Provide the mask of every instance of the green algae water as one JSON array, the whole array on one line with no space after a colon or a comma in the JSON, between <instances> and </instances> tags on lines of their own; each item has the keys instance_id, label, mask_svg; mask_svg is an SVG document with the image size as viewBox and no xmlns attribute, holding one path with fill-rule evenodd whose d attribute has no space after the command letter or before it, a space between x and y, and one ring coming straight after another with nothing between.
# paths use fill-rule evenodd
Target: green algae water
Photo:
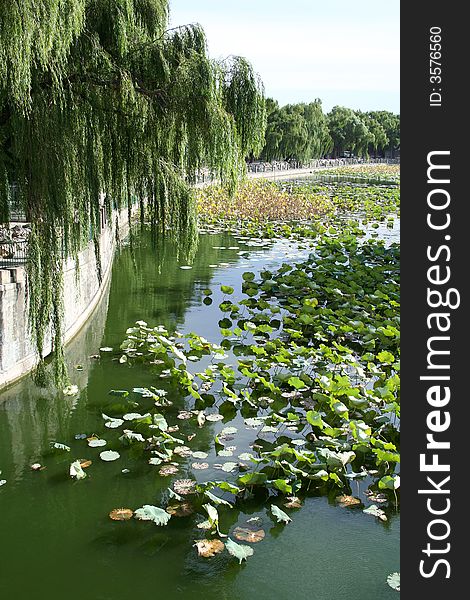
<instances>
[{"instance_id":1,"label":"green algae water","mask_svg":"<svg viewBox=\"0 0 470 600\"><path fill-rule=\"evenodd\" d=\"M84 435L108 436L101 417L121 399L109 395L109 390L158 385L146 367L121 365L118 352L99 352L99 348L118 348L128 327L139 319L185 333L195 331L213 341L220 340L218 300L210 306L203 305L203 290L209 287L217 291L221 284L240 288L241 272L275 268L283 262L307 257L309 250L284 241L261 241L254 245L230 234L201 234L192 269L181 269L185 262L177 259L176 247L169 241L154 244L148 231L137 234L132 247L122 247L115 259L109 291L87 327L70 345L68 351L71 382L79 386L79 396L68 396L34 388L28 377L0 395L0 479L7 481L0 488L0 597L17 600L48 599L126 600L136 597L199 600L305 600L387 600L398 596L386 583L387 575L399 569L399 516L393 513L385 524L359 510L339 508L330 496L306 497L301 508L289 512L293 521L286 526L275 524L264 505L254 500L221 513L221 531L228 532L248 518L259 517L267 536L253 546L254 555L241 565L226 552L209 559L199 557L193 543L205 535L196 526L196 516L173 520L164 528L140 521L114 522L107 515L113 508L126 507L134 509L145 504L160 504L161 495L172 482L129 451L110 464L99 460L100 448L88 448ZM208 452L219 424L208 423L196 432L197 449ZM69 478L69 464L78 457L93 461L83 482ZM68 444L72 451L53 455L49 442ZM186 408L183 398L172 397L176 410ZM353 493L360 496L365 485L353 483ZM43 471L31 471L33 462L47 467ZM189 426L182 423L181 430L189 434ZM238 423L229 418L223 425ZM394 235L384 227L383 234ZM182 470L175 478L186 476Z\"/></svg>"}]
</instances>

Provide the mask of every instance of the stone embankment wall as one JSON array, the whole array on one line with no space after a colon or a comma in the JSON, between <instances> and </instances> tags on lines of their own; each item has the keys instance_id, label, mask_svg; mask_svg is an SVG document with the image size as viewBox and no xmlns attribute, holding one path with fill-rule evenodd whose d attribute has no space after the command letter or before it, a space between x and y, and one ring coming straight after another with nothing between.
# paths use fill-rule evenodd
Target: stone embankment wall
<instances>
[{"instance_id":1,"label":"stone embankment wall","mask_svg":"<svg viewBox=\"0 0 470 600\"><path fill-rule=\"evenodd\" d=\"M101 285L98 279L94 246L92 241L79 253L79 269L77 270L75 261L71 259L67 260L64 266L64 320L65 342L69 342L85 324L100 301L109 281L111 272L116 241L116 227L119 226L119 235L121 239L126 237L129 229L127 209L118 214L114 214L111 224L105 224L99 239L101 253L102 275ZM11 268L0 268L0 390L12 383L33 369L37 360L33 344L28 331L27 310L27 302L25 286L25 270L23 266L16 266ZM52 348L49 335L44 348L47 355Z\"/></svg>"}]
</instances>

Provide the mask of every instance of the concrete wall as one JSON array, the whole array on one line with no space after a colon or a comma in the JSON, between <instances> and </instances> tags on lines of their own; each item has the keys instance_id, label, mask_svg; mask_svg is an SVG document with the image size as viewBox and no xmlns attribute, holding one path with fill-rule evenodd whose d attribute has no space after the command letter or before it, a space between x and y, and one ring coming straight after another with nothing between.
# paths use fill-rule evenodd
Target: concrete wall
<instances>
[{"instance_id":1,"label":"concrete wall","mask_svg":"<svg viewBox=\"0 0 470 600\"><path fill-rule=\"evenodd\" d=\"M79 270L77 272L75 260L68 259L64 266L64 321L65 343L69 342L85 324L99 303L107 287L111 272L116 240L116 217L119 223L119 235L122 240L128 233L128 225L127 208L112 217L112 223L105 226L100 237L100 243L102 270L101 286L98 281L94 248L92 241L79 253ZM37 361L34 348L28 330L24 266L0 270L0 389L12 383L30 371L35 365ZM51 350L50 335L46 337L45 354L49 354Z\"/></svg>"}]
</instances>

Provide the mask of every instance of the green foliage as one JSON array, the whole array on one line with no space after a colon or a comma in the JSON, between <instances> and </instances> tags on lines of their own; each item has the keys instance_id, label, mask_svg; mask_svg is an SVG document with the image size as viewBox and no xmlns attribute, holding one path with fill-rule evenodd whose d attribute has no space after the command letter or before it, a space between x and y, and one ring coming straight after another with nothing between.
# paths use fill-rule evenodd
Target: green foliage
<instances>
[{"instance_id":1,"label":"green foliage","mask_svg":"<svg viewBox=\"0 0 470 600\"><path fill-rule=\"evenodd\" d=\"M332 149L332 143L327 124L326 118L322 110L321 102L318 98L313 102L308 104L302 103L280 107L277 102L268 98L266 103L267 117L267 122L265 138L265 145L261 154L262 158L268 160L281 160L294 159L302 161L323 156Z\"/></svg>"},{"instance_id":2,"label":"green foliage","mask_svg":"<svg viewBox=\"0 0 470 600\"><path fill-rule=\"evenodd\" d=\"M29 313L31 329L39 356L46 354L45 334L51 324L56 381L65 379L62 357L62 258L73 256L91 239L97 250L102 210L109 214L113 208L130 207L135 199L147 200L149 219L162 232L169 229L188 252L195 235L195 205L189 185L199 168L206 166L233 191L244 167L244 155L259 152L264 134L265 112L262 84L246 59L235 57L217 64L207 56L204 32L197 24L168 30L168 0L26 0L14 3L0 14L0 221L6 222L12 183L16 200L32 225L28 265Z\"/></svg>"}]
</instances>

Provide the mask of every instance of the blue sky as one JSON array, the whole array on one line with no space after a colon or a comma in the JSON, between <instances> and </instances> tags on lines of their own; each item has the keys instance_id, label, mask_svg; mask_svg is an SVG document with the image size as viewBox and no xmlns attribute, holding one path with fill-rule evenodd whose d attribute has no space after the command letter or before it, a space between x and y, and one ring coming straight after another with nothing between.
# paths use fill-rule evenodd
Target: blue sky
<instances>
[{"instance_id":1,"label":"blue sky","mask_svg":"<svg viewBox=\"0 0 470 600\"><path fill-rule=\"evenodd\" d=\"M170 0L170 14L171 26L200 22L206 31L209 53L214 58L221 58L233 54L244 56L249 59L265 84L266 94L278 100L281 105L320 98L326 111L338 104L361 110L388 110L399 113L399 12L400 0Z\"/></svg>"}]
</instances>

